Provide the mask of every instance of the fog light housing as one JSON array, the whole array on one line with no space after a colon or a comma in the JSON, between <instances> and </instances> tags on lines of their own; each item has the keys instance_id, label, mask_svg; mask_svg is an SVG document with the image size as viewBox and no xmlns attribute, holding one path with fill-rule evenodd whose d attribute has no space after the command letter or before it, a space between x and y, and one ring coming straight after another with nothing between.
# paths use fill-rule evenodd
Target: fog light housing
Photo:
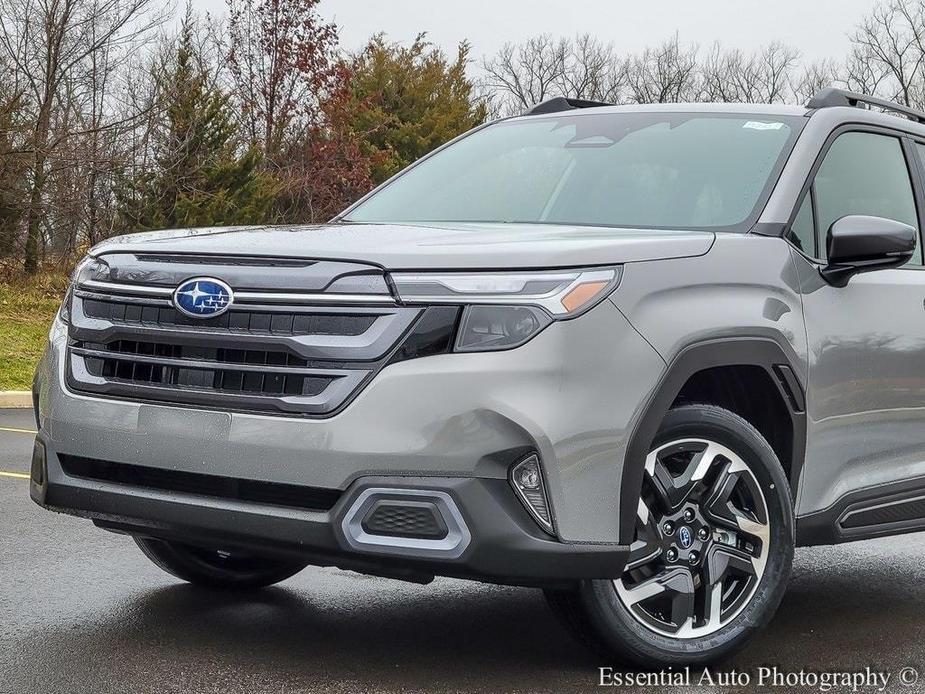
<instances>
[{"instance_id":1,"label":"fog light housing","mask_svg":"<svg viewBox=\"0 0 925 694\"><path fill-rule=\"evenodd\" d=\"M46 464L46 452L44 444L36 439L34 443L31 465L30 476L33 483L41 487L45 484L46 474L45 476Z\"/></svg>"},{"instance_id":2,"label":"fog light housing","mask_svg":"<svg viewBox=\"0 0 925 694\"><path fill-rule=\"evenodd\" d=\"M532 454L512 467L510 471L510 482L516 494L527 510L537 523L549 534L554 534L553 525L540 463L537 454Z\"/></svg>"}]
</instances>

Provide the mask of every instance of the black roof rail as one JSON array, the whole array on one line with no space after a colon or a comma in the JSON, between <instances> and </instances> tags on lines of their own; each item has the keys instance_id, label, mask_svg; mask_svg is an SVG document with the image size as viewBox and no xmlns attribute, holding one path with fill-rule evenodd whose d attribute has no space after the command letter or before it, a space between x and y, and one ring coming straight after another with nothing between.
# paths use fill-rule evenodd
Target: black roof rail
<instances>
[{"instance_id":1,"label":"black roof rail","mask_svg":"<svg viewBox=\"0 0 925 694\"><path fill-rule=\"evenodd\" d=\"M827 87L817 92L806 105L810 109L845 106L852 107L858 107L861 103L870 106L875 106L884 110L900 114L919 123L925 123L925 112L920 111L888 100L832 87Z\"/></svg>"},{"instance_id":2,"label":"black roof rail","mask_svg":"<svg viewBox=\"0 0 925 694\"><path fill-rule=\"evenodd\" d=\"M542 102L527 110L523 115L535 115L553 113L577 109L589 108L615 105L609 103L585 100L560 97L555 97Z\"/></svg>"}]
</instances>

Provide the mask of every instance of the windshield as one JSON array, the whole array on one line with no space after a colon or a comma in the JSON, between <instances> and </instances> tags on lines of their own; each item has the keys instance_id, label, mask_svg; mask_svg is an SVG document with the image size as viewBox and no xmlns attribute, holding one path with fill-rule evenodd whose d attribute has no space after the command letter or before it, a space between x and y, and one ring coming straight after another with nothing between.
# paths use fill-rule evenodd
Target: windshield
<instances>
[{"instance_id":1,"label":"windshield","mask_svg":"<svg viewBox=\"0 0 925 694\"><path fill-rule=\"evenodd\" d=\"M481 129L419 163L351 209L343 219L353 222L502 222L616 226L644 228L737 228L757 216L805 118L748 114L647 113L588 113L505 121Z\"/></svg>"}]
</instances>

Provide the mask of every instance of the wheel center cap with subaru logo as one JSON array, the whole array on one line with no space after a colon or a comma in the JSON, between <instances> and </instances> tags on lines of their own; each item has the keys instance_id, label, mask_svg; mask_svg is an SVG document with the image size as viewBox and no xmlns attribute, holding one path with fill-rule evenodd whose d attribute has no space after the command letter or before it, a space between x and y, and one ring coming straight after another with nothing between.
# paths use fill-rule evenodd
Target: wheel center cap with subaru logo
<instances>
[{"instance_id":1,"label":"wheel center cap with subaru logo","mask_svg":"<svg viewBox=\"0 0 925 694\"><path fill-rule=\"evenodd\" d=\"M678 538L680 546L685 550L690 548L693 543L693 534L689 527L683 525L678 532Z\"/></svg>"},{"instance_id":2,"label":"wheel center cap with subaru logo","mask_svg":"<svg viewBox=\"0 0 925 694\"><path fill-rule=\"evenodd\" d=\"M199 318L209 318L218 316L227 311L233 302L233 291L227 284L214 278L203 277L189 279L178 286L173 295L173 304L182 313L188 316Z\"/></svg>"}]
</instances>

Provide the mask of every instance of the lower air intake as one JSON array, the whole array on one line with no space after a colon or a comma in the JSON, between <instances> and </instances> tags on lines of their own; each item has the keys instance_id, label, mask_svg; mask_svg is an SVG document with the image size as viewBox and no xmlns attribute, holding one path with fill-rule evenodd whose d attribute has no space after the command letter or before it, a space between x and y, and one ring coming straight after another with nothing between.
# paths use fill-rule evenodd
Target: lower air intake
<instances>
[{"instance_id":1,"label":"lower air intake","mask_svg":"<svg viewBox=\"0 0 925 694\"><path fill-rule=\"evenodd\" d=\"M406 500L379 500L371 509L362 522L363 530L372 535L435 539L442 539L447 536L448 531L438 509L432 502L426 501L417 502Z\"/></svg>"}]
</instances>

